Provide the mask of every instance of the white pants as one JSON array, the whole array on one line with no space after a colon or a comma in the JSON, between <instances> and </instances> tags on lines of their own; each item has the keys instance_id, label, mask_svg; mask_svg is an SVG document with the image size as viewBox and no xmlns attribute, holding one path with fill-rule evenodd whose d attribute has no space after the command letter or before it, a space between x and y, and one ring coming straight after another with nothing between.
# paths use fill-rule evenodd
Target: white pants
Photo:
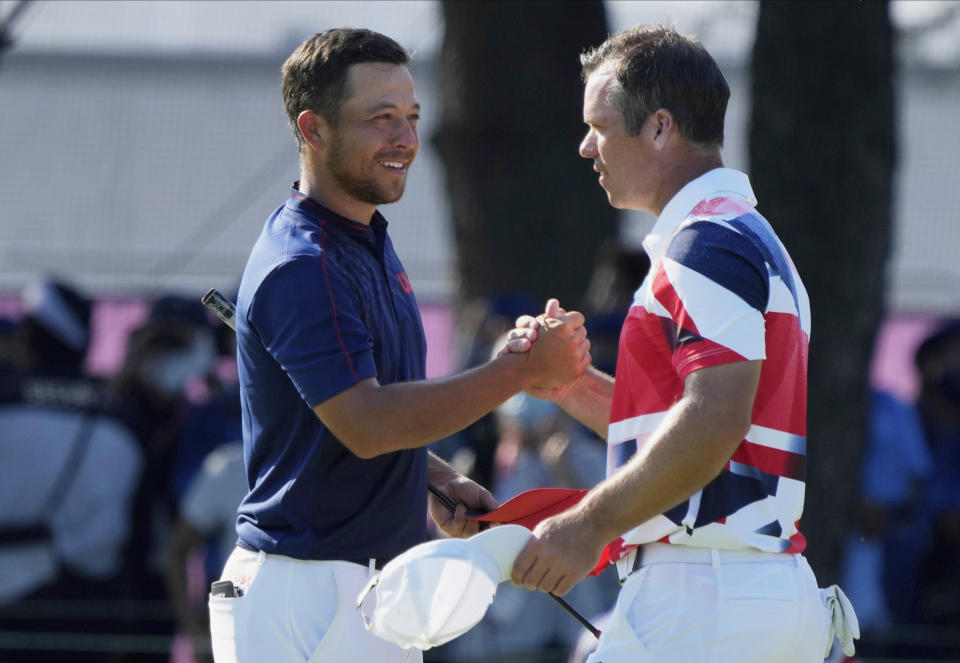
<instances>
[{"instance_id":1,"label":"white pants","mask_svg":"<svg viewBox=\"0 0 960 663\"><path fill-rule=\"evenodd\" d=\"M696 557L681 547L672 555L667 544L650 544L651 553L640 569L628 577L593 654L587 659L587 663L688 663L692 661L699 663L813 663L823 660L829 633L828 615L822 603L814 575L803 556L750 553L724 555L724 551L697 550L706 559L693 562L673 559Z\"/></svg>"},{"instance_id":2,"label":"white pants","mask_svg":"<svg viewBox=\"0 0 960 663\"><path fill-rule=\"evenodd\" d=\"M365 566L343 561L305 561L236 548L226 563L221 579L232 581L243 592L240 598L209 597L209 606L213 652L216 663L371 663L422 663L422 651L415 649L404 650L367 632L354 602L368 579L369 571Z\"/></svg>"}]
</instances>

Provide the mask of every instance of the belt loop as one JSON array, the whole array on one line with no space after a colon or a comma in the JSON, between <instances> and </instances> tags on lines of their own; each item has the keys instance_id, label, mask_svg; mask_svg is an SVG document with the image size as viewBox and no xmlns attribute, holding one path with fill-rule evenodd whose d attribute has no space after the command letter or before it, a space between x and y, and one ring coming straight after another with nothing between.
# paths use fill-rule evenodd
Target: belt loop
<instances>
[{"instance_id":1,"label":"belt loop","mask_svg":"<svg viewBox=\"0 0 960 663\"><path fill-rule=\"evenodd\" d=\"M376 558L370 558L368 568L368 578L371 578L375 574L376 568Z\"/></svg>"},{"instance_id":2,"label":"belt loop","mask_svg":"<svg viewBox=\"0 0 960 663\"><path fill-rule=\"evenodd\" d=\"M711 559L712 567L716 570L720 568L720 554L719 550L715 548L710 548L711 555Z\"/></svg>"}]
</instances>

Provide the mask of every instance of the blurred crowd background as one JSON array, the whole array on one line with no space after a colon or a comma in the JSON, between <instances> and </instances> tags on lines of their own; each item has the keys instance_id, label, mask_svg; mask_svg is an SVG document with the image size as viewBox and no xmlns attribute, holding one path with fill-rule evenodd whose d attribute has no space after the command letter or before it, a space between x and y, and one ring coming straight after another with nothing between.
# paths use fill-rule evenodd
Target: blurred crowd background
<instances>
[{"instance_id":1,"label":"blurred crowd background","mask_svg":"<svg viewBox=\"0 0 960 663\"><path fill-rule=\"evenodd\" d=\"M457 13L442 2L1 2L0 7L0 661L206 661L206 589L234 544L234 509L245 490L232 332L199 303L208 287L233 296L247 253L268 213L284 200L298 167L279 98L280 64L301 40L324 28L349 25L381 30L414 52L413 71L422 105L421 150L402 200L383 210L420 302L428 341L428 376L443 375L488 360L517 315L541 310L544 290L514 276L507 260L496 266L510 278L470 280L478 256L463 253L471 218L456 200L457 172L449 165L457 112L446 95L450 51L457 48ZM960 2L895 2L884 5L894 34L895 162L890 182L888 244L876 273L878 314L868 334L849 338L852 347L867 342L859 391L837 405L855 412L855 439L828 442L849 446L848 463L824 452L823 461L841 465L826 474L847 498L826 515L841 533L818 573L822 584L839 581L855 604L863 630L859 661L960 660L960 268L955 256L960 242ZM604 442L546 402L519 395L461 433L432 447L503 500L538 485L588 488L603 477ZM673 21L682 32L699 34L731 85L724 163L751 173L752 66L764 8L757 2L524 3L551 25L578 20L563 7L597 8L604 34L644 22ZM517 241L547 244L568 228L580 228L582 285L563 303L586 313L596 366L613 373L619 329L634 291L649 266L639 242L654 220L640 213L612 213L592 180L599 220L540 218L535 207L510 229ZM463 637L424 656L434 662L583 661L593 637L547 597L503 585L483 623ZM566 599L599 626L619 590L613 571L583 582ZM457 157L475 180L524 179L539 154L516 166L467 151ZM577 95L577 54L585 43L559 44L568 61L556 66ZM556 153L589 178L589 165L577 157L575 138L561 143ZM492 25L511 3L483 3ZM531 190L535 201L558 196L560 191ZM564 121L579 132L576 103ZM544 170L558 162L552 152L541 155ZM510 132L486 141L524 141ZM836 292L860 286L838 279ZM811 127L834 116L809 116ZM826 259L814 269L833 272ZM830 4L818 8L830 22ZM855 172L845 186L860 186Z\"/></svg>"}]
</instances>

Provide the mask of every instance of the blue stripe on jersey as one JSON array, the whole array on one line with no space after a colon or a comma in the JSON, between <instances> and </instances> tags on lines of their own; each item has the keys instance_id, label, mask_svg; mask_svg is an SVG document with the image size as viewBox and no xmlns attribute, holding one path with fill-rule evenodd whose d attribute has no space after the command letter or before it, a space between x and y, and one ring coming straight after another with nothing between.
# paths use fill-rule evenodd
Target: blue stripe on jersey
<instances>
[{"instance_id":1,"label":"blue stripe on jersey","mask_svg":"<svg viewBox=\"0 0 960 663\"><path fill-rule=\"evenodd\" d=\"M749 237L719 224L707 221L699 221L682 228L671 240L665 255L685 267L695 271L737 295L756 310L765 311L769 296L769 277L763 254Z\"/></svg>"},{"instance_id":2,"label":"blue stripe on jersey","mask_svg":"<svg viewBox=\"0 0 960 663\"><path fill-rule=\"evenodd\" d=\"M758 472L752 476L742 476L725 470L702 489L699 509L694 527L704 526L731 515L747 505L775 494L779 480L777 476Z\"/></svg>"},{"instance_id":3,"label":"blue stripe on jersey","mask_svg":"<svg viewBox=\"0 0 960 663\"><path fill-rule=\"evenodd\" d=\"M669 519L672 522L679 526L689 509L689 498L674 507L665 511L662 515Z\"/></svg>"},{"instance_id":4,"label":"blue stripe on jersey","mask_svg":"<svg viewBox=\"0 0 960 663\"><path fill-rule=\"evenodd\" d=\"M781 524L777 521L774 521L756 530L757 534L765 535L777 538L781 537L783 530Z\"/></svg>"},{"instance_id":5,"label":"blue stripe on jersey","mask_svg":"<svg viewBox=\"0 0 960 663\"><path fill-rule=\"evenodd\" d=\"M748 214L728 222L732 226L751 239L762 253L772 276L778 276L788 288L792 295L798 311L800 310L796 288L793 276L793 271L772 230L764 219L756 215Z\"/></svg>"},{"instance_id":6,"label":"blue stripe on jersey","mask_svg":"<svg viewBox=\"0 0 960 663\"><path fill-rule=\"evenodd\" d=\"M671 318L665 317L658 317L663 335L669 346L671 353L676 351L678 348L694 342L702 341L703 337L689 330L679 327Z\"/></svg>"},{"instance_id":7,"label":"blue stripe on jersey","mask_svg":"<svg viewBox=\"0 0 960 663\"><path fill-rule=\"evenodd\" d=\"M615 445L612 449L615 456L614 467L620 468L627 463L637 451L637 444L636 439L631 439Z\"/></svg>"}]
</instances>

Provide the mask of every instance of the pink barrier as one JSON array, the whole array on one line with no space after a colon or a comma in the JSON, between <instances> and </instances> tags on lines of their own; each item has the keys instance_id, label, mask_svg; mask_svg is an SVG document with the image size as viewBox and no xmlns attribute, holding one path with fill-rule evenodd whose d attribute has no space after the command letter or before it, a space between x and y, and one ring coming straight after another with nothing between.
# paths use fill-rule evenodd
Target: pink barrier
<instances>
[{"instance_id":1,"label":"pink barrier","mask_svg":"<svg viewBox=\"0 0 960 663\"><path fill-rule=\"evenodd\" d=\"M917 346L939 323L939 318L932 316L908 315L890 315L882 325L877 336L870 378L873 386L883 389L906 401L912 401L917 392L917 377L913 362L913 355ZM121 364L125 353L127 334L145 320L148 309L147 301L140 299L104 299L96 303L93 315L93 339L86 365L91 374L104 376L114 374ZM421 311L428 346L427 363L427 378L448 376L457 367L455 321L452 309L442 305L423 305ZM19 297L0 297L0 318L18 319L21 314ZM223 370L229 375L232 368L224 366Z\"/></svg>"},{"instance_id":2,"label":"pink barrier","mask_svg":"<svg viewBox=\"0 0 960 663\"><path fill-rule=\"evenodd\" d=\"M86 363L87 369L92 375L105 376L114 374L121 366L126 348L127 335L145 320L148 312L148 303L141 299L104 299L96 302L93 310L92 321L93 337ZM453 313L447 306L425 305L420 308L428 344L427 365L427 377L442 377L450 374L456 364L455 351L455 325ZM18 320L21 316L20 298L15 297L0 297L0 318ZM224 371L230 374L230 368L224 367Z\"/></svg>"}]
</instances>

